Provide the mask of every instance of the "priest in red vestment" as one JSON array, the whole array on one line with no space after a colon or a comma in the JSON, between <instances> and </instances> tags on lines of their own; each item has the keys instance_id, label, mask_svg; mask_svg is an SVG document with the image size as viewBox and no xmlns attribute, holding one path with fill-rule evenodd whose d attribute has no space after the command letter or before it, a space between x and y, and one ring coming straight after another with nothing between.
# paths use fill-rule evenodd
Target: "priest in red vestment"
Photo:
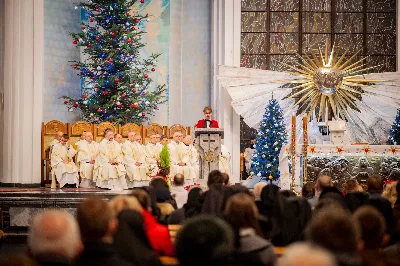
<instances>
[{"instance_id":1,"label":"priest in red vestment","mask_svg":"<svg viewBox=\"0 0 400 266\"><path fill-rule=\"evenodd\" d=\"M211 107L205 107L203 110L204 116L205 118L198 121L196 128L219 128L218 123L216 120L212 120L211 118L212 114L212 110Z\"/></svg>"}]
</instances>

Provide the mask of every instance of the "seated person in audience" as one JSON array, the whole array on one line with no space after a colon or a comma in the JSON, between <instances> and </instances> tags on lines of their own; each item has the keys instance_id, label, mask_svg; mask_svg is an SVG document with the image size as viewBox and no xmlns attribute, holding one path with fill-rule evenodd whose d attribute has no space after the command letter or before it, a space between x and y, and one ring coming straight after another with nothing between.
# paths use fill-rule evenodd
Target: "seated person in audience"
<instances>
[{"instance_id":1,"label":"seated person in audience","mask_svg":"<svg viewBox=\"0 0 400 266\"><path fill-rule=\"evenodd\" d=\"M231 173L231 169L230 164L231 156L227 148L222 143L221 145L221 153L219 156L219 170L223 173L225 173L229 175L230 177Z\"/></svg>"},{"instance_id":2,"label":"seated person in audience","mask_svg":"<svg viewBox=\"0 0 400 266\"><path fill-rule=\"evenodd\" d=\"M145 146L146 156L146 163L148 168L149 176L152 177L156 176L159 171L159 166L160 154L163 147L163 145L158 142L159 138L159 134L154 134L150 136L150 142Z\"/></svg>"},{"instance_id":3,"label":"seated person in audience","mask_svg":"<svg viewBox=\"0 0 400 266\"><path fill-rule=\"evenodd\" d=\"M97 185L93 181L93 173L95 161L97 156L99 152L99 144L93 140L93 136L91 132L86 132L86 140L80 144L78 148L77 159L77 164L79 168L81 179L80 187L87 188L93 188Z\"/></svg>"},{"instance_id":4,"label":"seated person in audience","mask_svg":"<svg viewBox=\"0 0 400 266\"><path fill-rule=\"evenodd\" d=\"M185 176L186 184L187 185L192 185L197 182L200 173L199 164L199 155L196 148L195 147L192 143L191 135L187 135L183 138L183 142L185 146L186 144L187 154L188 158L189 156L189 161L187 165L188 166L190 171L190 175L189 176Z\"/></svg>"},{"instance_id":5,"label":"seated person in audience","mask_svg":"<svg viewBox=\"0 0 400 266\"><path fill-rule=\"evenodd\" d=\"M52 149L54 145L55 145L61 142L62 138L64 134L64 133L60 131L59 130L56 134L55 138L51 141L49 145L50 149Z\"/></svg>"},{"instance_id":6,"label":"seated person in audience","mask_svg":"<svg viewBox=\"0 0 400 266\"><path fill-rule=\"evenodd\" d=\"M76 143L75 141L75 146L79 152L79 146L84 143L85 143L86 137L86 136L88 132L84 131L83 131L81 135L80 140L79 139Z\"/></svg>"},{"instance_id":7,"label":"seated person in audience","mask_svg":"<svg viewBox=\"0 0 400 266\"><path fill-rule=\"evenodd\" d=\"M158 220L161 224L163 224L167 225L167 221L169 216L175 209L171 203L169 202L172 198L171 194L168 188L163 187L159 187L155 189L157 205L161 212L161 215Z\"/></svg>"},{"instance_id":8,"label":"seated person in audience","mask_svg":"<svg viewBox=\"0 0 400 266\"><path fill-rule=\"evenodd\" d=\"M188 192L184 187L185 183L185 179L183 175L181 174L176 174L173 179L173 183L171 189L172 196L174 197L178 208L182 208L185 203L187 202L188 196Z\"/></svg>"},{"instance_id":9,"label":"seated person in audience","mask_svg":"<svg viewBox=\"0 0 400 266\"><path fill-rule=\"evenodd\" d=\"M259 182L255 184L253 191L254 199L255 199L255 203L258 209L262 208L261 196L261 192L263 188L267 185L267 182Z\"/></svg>"},{"instance_id":10,"label":"seated person in audience","mask_svg":"<svg viewBox=\"0 0 400 266\"><path fill-rule=\"evenodd\" d=\"M394 181L394 182L387 183L382 194L382 198L383 197L389 200L393 208L396 202L400 196L398 196L398 194L396 190L396 188L398 181Z\"/></svg>"},{"instance_id":11,"label":"seated person in audience","mask_svg":"<svg viewBox=\"0 0 400 266\"><path fill-rule=\"evenodd\" d=\"M308 200L308 201L312 208L314 208L318 202L319 197L323 190L328 187L333 187L333 185L331 177L326 175L323 175L318 177L316 187L316 192L314 197L309 199Z\"/></svg>"},{"instance_id":12,"label":"seated person in audience","mask_svg":"<svg viewBox=\"0 0 400 266\"><path fill-rule=\"evenodd\" d=\"M359 192L363 192L363 191L362 187L361 187L356 179L347 179L343 187L346 194L351 193Z\"/></svg>"},{"instance_id":13,"label":"seated person in audience","mask_svg":"<svg viewBox=\"0 0 400 266\"><path fill-rule=\"evenodd\" d=\"M201 200L202 190L200 187L194 186L196 187L193 187L189 190L187 198L187 202L183 205L183 207L176 210L168 217L168 224L181 224L186 220L190 218L198 215L201 214L202 206Z\"/></svg>"},{"instance_id":14,"label":"seated person in audience","mask_svg":"<svg viewBox=\"0 0 400 266\"><path fill-rule=\"evenodd\" d=\"M381 250L382 246L386 245L389 239L389 235L385 235L386 228L385 221L382 215L376 209L371 206L363 206L357 209L353 215L353 221L359 225L361 229L361 241L363 242L362 249L360 253L364 264L365 265L377 266L382 265L382 266L387 265L385 256Z\"/></svg>"},{"instance_id":15,"label":"seated person in audience","mask_svg":"<svg viewBox=\"0 0 400 266\"><path fill-rule=\"evenodd\" d=\"M359 233L360 227L358 223L354 223L350 214L342 208L325 206L313 216L306 231L306 239L314 244L326 249L331 252L334 256L338 265L362 265L362 261L358 253L359 249L362 244L359 237Z\"/></svg>"},{"instance_id":16,"label":"seated person in audience","mask_svg":"<svg viewBox=\"0 0 400 266\"><path fill-rule=\"evenodd\" d=\"M151 213L151 199L149 194L143 189L135 189L131 195L135 196L143 208L142 213L144 221L146 233L152 247L158 256L172 256L174 253L174 249L169 232L168 227L163 225L159 224L156 219Z\"/></svg>"},{"instance_id":17,"label":"seated person in audience","mask_svg":"<svg viewBox=\"0 0 400 266\"><path fill-rule=\"evenodd\" d=\"M316 265L323 266L337 266L335 259L329 252L316 246L314 246L308 243L296 243L289 246L281 257L277 260L277 266L296 266L311 265L318 266Z\"/></svg>"},{"instance_id":18,"label":"seated person in audience","mask_svg":"<svg viewBox=\"0 0 400 266\"><path fill-rule=\"evenodd\" d=\"M96 159L94 169L94 175L93 180L96 184L97 187L114 190L119 190L128 189L125 176L126 176L126 170L123 164L123 156L122 152L121 147L114 139L114 131L107 131L106 136L101 142L99 146L99 153Z\"/></svg>"},{"instance_id":19,"label":"seated person in audience","mask_svg":"<svg viewBox=\"0 0 400 266\"><path fill-rule=\"evenodd\" d=\"M258 211L253 199L248 195L243 193L239 193L227 199L228 201L224 211L225 220L231 225L236 237L239 238L236 241L235 263L239 265L245 264L248 265L269 265L273 266L277 260L272 243L262 238L262 233L258 221Z\"/></svg>"},{"instance_id":20,"label":"seated person in audience","mask_svg":"<svg viewBox=\"0 0 400 266\"><path fill-rule=\"evenodd\" d=\"M183 134L179 132L175 132L173 135L173 141L172 141L168 144L167 144L170 155L170 176L174 176L179 173L184 175L185 176L190 176L190 169L188 165L190 164L190 159L187 153L186 152L186 147L182 142Z\"/></svg>"},{"instance_id":21,"label":"seated person in audience","mask_svg":"<svg viewBox=\"0 0 400 266\"><path fill-rule=\"evenodd\" d=\"M305 199L310 199L315 197L315 184L311 182L307 182L307 183L303 185L302 190L302 197L307 198Z\"/></svg>"},{"instance_id":22,"label":"seated person in audience","mask_svg":"<svg viewBox=\"0 0 400 266\"><path fill-rule=\"evenodd\" d=\"M37 261L39 265L72 265L73 261L80 255L83 249L78 224L74 217L69 212L58 210L47 210L35 216L29 229L27 243L28 253Z\"/></svg>"},{"instance_id":23,"label":"seated person in audience","mask_svg":"<svg viewBox=\"0 0 400 266\"><path fill-rule=\"evenodd\" d=\"M381 196L383 191L383 182L381 177L379 176L372 176L367 179L367 191L371 196L375 195L377 196Z\"/></svg>"},{"instance_id":24,"label":"seated person in audience","mask_svg":"<svg viewBox=\"0 0 400 266\"><path fill-rule=\"evenodd\" d=\"M60 188L63 188L66 184L71 185L78 187L79 178L78 177L78 170L73 160L76 153L76 151L69 142L69 136L65 133L62 138L60 143L53 146L51 157L51 166L57 180L60 184Z\"/></svg>"},{"instance_id":25,"label":"seated person in audience","mask_svg":"<svg viewBox=\"0 0 400 266\"><path fill-rule=\"evenodd\" d=\"M149 178L146 173L146 164L145 160L146 158L144 149L142 145L138 141L138 137L134 132L130 131L128 134L128 138L123 145L122 149L124 156L124 164L126 168L127 174L127 183L129 188L137 187L141 186L148 185Z\"/></svg>"},{"instance_id":26,"label":"seated person in audience","mask_svg":"<svg viewBox=\"0 0 400 266\"><path fill-rule=\"evenodd\" d=\"M218 123L216 120L211 119L212 115L212 111L211 107L205 107L203 110L204 115L204 119L198 121L196 128L219 128Z\"/></svg>"},{"instance_id":27,"label":"seated person in audience","mask_svg":"<svg viewBox=\"0 0 400 266\"><path fill-rule=\"evenodd\" d=\"M121 258L119 256L113 245L113 238L118 226L118 222L116 218L116 215L107 202L100 198L90 198L83 201L79 206L77 212L77 220L79 224L82 239L84 243L84 251L77 260L76 265L80 265L84 266L89 265L133 265L125 261Z\"/></svg>"},{"instance_id":28,"label":"seated person in audience","mask_svg":"<svg viewBox=\"0 0 400 266\"><path fill-rule=\"evenodd\" d=\"M231 186L230 179L230 177L227 173L223 172L222 171L223 180L223 184L226 186Z\"/></svg>"},{"instance_id":29,"label":"seated person in audience","mask_svg":"<svg viewBox=\"0 0 400 266\"><path fill-rule=\"evenodd\" d=\"M234 234L230 226L222 220L216 217L206 216L196 217L187 221L176 238L176 255L181 266L201 266L205 265L212 266L226 266L231 265L231 259L234 252Z\"/></svg>"},{"instance_id":30,"label":"seated person in audience","mask_svg":"<svg viewBox=\"0 0 400 266\"><path fill-rule=\"evenodd\" d=\"M163 147L164 146L168 144L168 137L165 135L161 135L160 139L160 143Z\"/></svg>"}]
</instances>

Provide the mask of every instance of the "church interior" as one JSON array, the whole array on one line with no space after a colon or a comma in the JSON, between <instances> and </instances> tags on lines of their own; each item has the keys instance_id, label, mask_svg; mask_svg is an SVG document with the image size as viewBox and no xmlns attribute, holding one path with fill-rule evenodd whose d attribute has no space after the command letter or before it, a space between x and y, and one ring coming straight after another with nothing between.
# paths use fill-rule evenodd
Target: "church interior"
<instances>
[{"instance_id":1,"label":"church interior","mask_svg":"<svg viewBox=\"0 0 400 266\"><path fill-rule=\"evenodd\" d=\"M0 265L286 265L400 265L400 109L399 4L397 0L0 0Z\"/></svg>"}]
</instances>

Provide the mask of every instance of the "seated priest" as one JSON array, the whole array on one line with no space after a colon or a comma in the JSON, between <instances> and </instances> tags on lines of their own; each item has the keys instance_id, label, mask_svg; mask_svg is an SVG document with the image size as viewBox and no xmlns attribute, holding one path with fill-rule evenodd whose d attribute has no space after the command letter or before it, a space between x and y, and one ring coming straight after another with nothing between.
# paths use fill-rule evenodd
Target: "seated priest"
<instances>
[{"instance_id":1,"label":"seated priest","mask_svg":"<svg viewBox=\"0 0 400 266\"><path fill-rule=\"evenodd\" d=\"M183 134L179 132L175 132L173 135L173 141L172 141L168 144L167 145L170 155L170 176L174 176L177 174L182 174L186 177L190 177L190 169L188 165L190 164L190 160L188 155L187 152L187 147L181 142L183 138Z\"/></svg>"},{"instance_id":2,"label":"seated priest","mask_svg":"<svg viewBox=\"0 0 400 266\"><path fill-rule=\"evenodd\" d=\"M159 166L160 154L163 147L163 145L159 142L158 142L161 136L157 134L154 134L150 136L150 142L145 146L146 156L146 161L148 169L149 175L150 177L154 177L158 174L159 170Z\"/></svg>"},{"instance_id":3,"label":"seated priest","mask_svg":"<svg viewBox=\"0 0 400 266\"><path fill-rule=\"evenodd\" d=\"M197 182L199 175L199 156L198 152L196 148L192 143L191 135L187 135L183 138L183 142L186 146L187 151L186 151L189 158L189 163L187 164L189 168L190 172L190 176L185 176L185 184L188 185L192 185Z\"/></svg>"},{"instance_id":4,"label":"seated priest","mask_svg":"<svg viewBox=\"0 0 400 266\"><path fill-rule=\"evenodd\" d=\"M83 131L81 135L80 140L75 143L75 146L79 152L79 147L80 145L85 143L86 137L87 132L85 131Z\"/></svg>"},{"instance_id":5,"label":"seated priest","mask_svg":"<svg viewBox=\"0 0 400 266\"><path fill-rule=\"evenodd\" d=\"M219 128L218 123L216 120L213 120L211 119L212 115L212 111L211 107L205 107L203 110L204 115L204 119L198 121L196 128Z\"/></svg>"},{"instance_id":6,"label":"seated priest","mask_svg":"<svg viewBox=\"0 0 400 266\"><path fill-rule=\"evenodd\" d=\"M127 182L128 188L139 187L144 186L148 186L149 179L146 172L146 155L143 147L139 141L141 140L140 135L136 135L134 131L128 131L128 140L125 141L122 147L124 162L127 174Z\"/></svg>"},{"instance_id":7,"label":"seated priest","mask_svg":"<svg viewBox=\"0 0 400 266\"><path fill-rule=\"evenodd\" d=\"M101 142L99 146L99 153L95 161L93 177L93 181L95 182L97 187L114 190L119 190L128 189L125 177L126 175L126 170L123 164L123 156L121 146L119 143L114 140L114 133L112 130L106 132L105 138Z\"/></svg>"},{"instance_id":8,"label":"seated priest","mask_svg":"<svg viewBox=\"0 0 400 266\"><path fill-rule=\"evenodd\" d=\"M50 152L54 146L55 145L61 142L62 138L64 134L64 133L60 131L59 130L56 134L55 138L51 141L49 145L50 149Z\"/></svg>"},{"instance_id":9,"label":"seated priest","mask_svg":"<svg viewBox=\"0 0 400 266\"><path fill-rule=\"evenodd\" d=\"M67 134L63 134L62 138L60 143L54 145L51 155L51 162L52 170L56 178L60 185L60 189L67 185L73 185L77 187L79 180L78 175L78 171L73 159L76 153L76 151L69 142L69 137Z\"/></svg>"},{"instance_id":10,"label":"seated priest","mask_svg":"<svg viewBox=\"0 0 400 266\"><path fill-rule=\"evenodd\" d=\"M79 169L81 180L80 187L87 188L93 188L97 186L93 181L93 173L95 161L97 156L99 152L99 144L93 140L93 135L91 132L87 132L85 136L86 140L78 146L77 161L77 165Z\"/></svg>"},{"instance_id":11,"label":"seated priest","mask_svg":"<svg viewBox=\"0 0 400 266\"><path fill-rule=\"evenodd\" d=\"M221 145L221 152L219 156L219 171L228 175L231 176L231 169L230 165L231 161L231 156L227 148L222 143Z\"/></svg>"},{"instance_id":12,"label":"seated priest","mask_svg":"<svg viewBox=\"0 0 400 266\"><path fill-rule=\"evenodd\" d=\"M122 147L123 142L122 141L123 138L121 134L116 134L115 137L115 141L118 142Z\"/></svg>"}]
</instances>

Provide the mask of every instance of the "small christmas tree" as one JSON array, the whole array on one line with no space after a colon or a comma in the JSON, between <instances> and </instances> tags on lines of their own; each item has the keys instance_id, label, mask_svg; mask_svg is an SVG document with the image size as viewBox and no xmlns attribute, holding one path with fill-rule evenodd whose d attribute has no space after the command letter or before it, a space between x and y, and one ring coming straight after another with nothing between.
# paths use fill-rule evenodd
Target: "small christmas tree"
<instances>
[{"instance_id":1,"label":"small christmas tree","mask_svg":"<svg viewBox=\"0 0 400 266\"><path fill-rule=\"evenodd\" d=\"M256 150L253 156L251 170L252 174L269 179L270 181L279 179L280 175L279 168L279 158L280 150L287 140L287 134L283 120L283 115L279 105L275 99L271 99L268 104L262 121L259 128L256 141L255 148Z\"/></svg>"},{"instance_id":2,"label":"small christmas tree","mask_svg":"<svg viewBox=\"0 0 400 266\"><path fill-rule=\"evenodd\" d=\"M139 51L145 46L141 41L143 33L143 24L149 20L147 15L143 16L130 11L136 0L91 0L81 2L78 6L87 10L88 23L82 23L82 31L78 33L71 33L73 43L80 47L84 47L83 52L88 58L82 62L73 62L73 66L83 80L82 95L80 99L73 99L67 96L63 97L65 103L71 111L80 109L85 121L95 123L106 121L110 121L116 124L131 122L140 124L149 119L163 102L164 98L163 93L166 85L159 85L151 92L151 73L156 71L156 59L160 54L153 54L145 59L141 58ZM146 0L140 0L142 4Z\"/></svg>"},{"instance_id":3,"label":"small christmas tree","mask_svg":"<svg viewBox=\"0 0 400 266\"><path fill-rule=\"evenodd\" d=\"M388 140L388 144L391 145L400 145L400 109L397 110L397 115L393 124L390 130L390 135Z\"/></svg>"}]
</instances>

